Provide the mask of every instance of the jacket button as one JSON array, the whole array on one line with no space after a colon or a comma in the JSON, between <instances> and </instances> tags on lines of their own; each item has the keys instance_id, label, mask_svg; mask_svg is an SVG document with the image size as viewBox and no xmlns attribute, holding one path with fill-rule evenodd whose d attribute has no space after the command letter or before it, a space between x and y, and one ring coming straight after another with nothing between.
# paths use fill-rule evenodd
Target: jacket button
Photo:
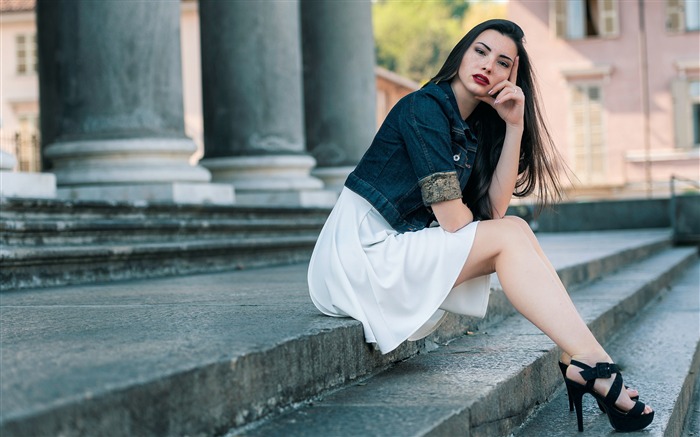
<instances>
[{"instance_id":1,"label":"jacket button","mask_svg":"<svg viewBox=\"0 0 700 437\"><path fill-rule=\"evenodd\" d=\"M459 154L455 154L453 157L453 159L455 162L459 161L460 157L460 155Z\"/></svg>"}]
</instances>

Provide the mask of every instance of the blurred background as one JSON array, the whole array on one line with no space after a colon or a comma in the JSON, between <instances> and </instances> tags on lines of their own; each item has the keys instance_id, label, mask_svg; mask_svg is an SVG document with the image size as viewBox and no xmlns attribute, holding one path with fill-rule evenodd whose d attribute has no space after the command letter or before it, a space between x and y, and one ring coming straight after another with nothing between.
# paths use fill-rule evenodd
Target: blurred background
<instances>
[{"instance_id":1,"label":"blurred background","mask_svg":"<svg viewBox=\"0 0 700 437\"><path fill-rule=\"evenodd\" d=\"M699 0L525 0L493 1L479 0L389 1L372 1L371 16L376 64L374 71L376 108L366 108L367 113L375 113L375 130L398 99L419 87L436 72L455 43L474 25L489 18L508 18L518 23L525 31L528 50L535 65L544 106L555 142L573 175L569 189L569 199L602 199L669 196L671 177L679 181L677 190L695 192L700 175L700 6ZM26 172L49 171L46 160L42 169L37 37L36 0L2 0L0 10L2 67L0 86L0 147L17 158L13 169ZM200 7L196 0L179 1L184 130L197 146L189 161L194 165L204 156L205 144L202 95L202 53ZM59 187L68 183L59 176ZM307 107L306 119L314 117ZM306 141L310 141L308 119ZM306 43L302 32L301 45Z\"/></svg>"}]
</instances>

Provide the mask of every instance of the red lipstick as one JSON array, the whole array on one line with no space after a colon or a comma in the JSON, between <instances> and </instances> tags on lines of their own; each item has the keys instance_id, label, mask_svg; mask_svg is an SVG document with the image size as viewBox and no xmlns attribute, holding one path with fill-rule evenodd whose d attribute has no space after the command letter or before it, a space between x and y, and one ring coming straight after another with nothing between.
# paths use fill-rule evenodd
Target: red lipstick
<instances>
[{"instance_id":1,"label":"red lipstick","mask_svg":"<svg viewBox=\"0 0 700 437\"><path fill-rule=\"evenodd\" d=\"M489 85L490 83L489 79L486 77L480 74L476 74L472 76L475 82L480 85Z\"/></svg>"}]
</instances>

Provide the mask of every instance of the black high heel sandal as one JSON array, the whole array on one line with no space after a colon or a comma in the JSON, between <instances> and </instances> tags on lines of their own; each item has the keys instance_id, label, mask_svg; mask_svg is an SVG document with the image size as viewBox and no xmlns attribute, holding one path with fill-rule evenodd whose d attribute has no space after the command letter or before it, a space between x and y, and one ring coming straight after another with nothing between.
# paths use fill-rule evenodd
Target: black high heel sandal
<instances>
[{"instance_id":1,"label":"black high heel sandal","mask_svg":"<svg viewBox=\"0 0 700 437\"><path fill-rule=\"evenodd\" d=\"M571 393L570 389L568 385L566 385L569 404L569 411L574 411L573 399ZM569 366L560 361L559 360L558 364L563 377L566 383L566 371ZM598 404L599 409L603 412L605 412L604 408L601 403L601 402L596 399ZM630 396L630 400L639 400L639 394L634 396ZM630 388L626 385L623 387L626 389Z\"/></svg>"},{"instance_id":2,"label":"black high heel sandal","mask_svg":"<svg viewBox=\"0 0 700 437\"><path fill-rule=\"evenodd\" d=\"M640 401L636 401L634 406L631 410L624 412L618 409L615 404L623 386L623 381L618 365L610 363L597 363L594 368L573 359L570 364L583 369L580 373L586 382L585 386L565 377L567 389L573 401L577 417L578 431L583 432L582 403L582 398L584 394L588 393L595 397L606 414L612 427L618 432L627 432L641 430L653 422L654 412L643 414L646 405ZM614 381L607 394L604 396L596 392L593 387L596 379L601 378L605 379L610 378L612 374L616 374Z\"/></svg>"}]
</instances>

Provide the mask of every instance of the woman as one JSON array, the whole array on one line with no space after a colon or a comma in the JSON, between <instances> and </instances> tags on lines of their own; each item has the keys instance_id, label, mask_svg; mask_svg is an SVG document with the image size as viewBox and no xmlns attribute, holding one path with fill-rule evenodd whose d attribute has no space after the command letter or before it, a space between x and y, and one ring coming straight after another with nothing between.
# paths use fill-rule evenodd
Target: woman
<instances>
[{"instance_id":1,"label":"woman","mask_svg":"<svg viewBox=\"0 0 700 437\"><path fill-rule=\"evenodd\" d=\"M330 316L355 318L363 323L365 338L386 354L404 341L423 338L436 328L446 311L483 317L488 301L490 273L497 272L505 294L516 309L539 328L564 351L562 369L569 394L576 406L579 430L582 430L581 397L587 392L596 397L616 430L634 430L646 427L653 418L653 409L629 398L637 393L622 389L622 377L612 361L581 318L526 222L504 215L513 194L524 197L537 189L544 204L559 198L560 189L556 171L556 154L539 111L529 58L523 46L523 32L516 24L505 20L490 20L475 27L455 46L440 71L426 86L402 99L392 109L363 158L347 180L338 201L320 235L311 260L308 275L311 298L319 310Z\"/></svg>"}]
</instances>

